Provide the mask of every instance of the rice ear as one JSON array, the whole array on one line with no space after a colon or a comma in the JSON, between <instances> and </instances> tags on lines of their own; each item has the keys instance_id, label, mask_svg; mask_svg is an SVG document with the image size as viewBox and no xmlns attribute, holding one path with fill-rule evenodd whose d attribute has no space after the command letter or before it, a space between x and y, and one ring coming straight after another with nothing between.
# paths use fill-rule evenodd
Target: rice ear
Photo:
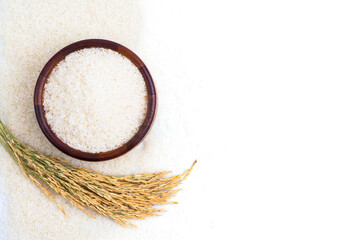
<instances>
[{"instance_id":1,"label":"rice ear","mask_svg":"<svg viewBox=\"0 0 360 240\"><path fill-rule=\"evenodd\" d=\"M48 189L50 189L64 198L69 200L72 204L82 210L91 217L95 217L88 210L88 209L110 218L124 227L136 226L129 221L132 219L143 219L150 216L158 216L160 212L164 212L164 210L156 208L155 205L172 204L176 204L177 202L168 201L180 190L173 190L177 187L188 177L197 161L195 161L191 167L182 174L169 177L165 177L169 172L156 173L152 174L142 174L134 176L114 176L97 173L89 169L81 168L74 166L62 159L45 155L28 147L15 138L0 120L0 142L8 152L25 175L41 189L50 199L54 201L54 197ZM65 214L64 209L57 204L61 211Z\"/></svg>"}]
</instances>

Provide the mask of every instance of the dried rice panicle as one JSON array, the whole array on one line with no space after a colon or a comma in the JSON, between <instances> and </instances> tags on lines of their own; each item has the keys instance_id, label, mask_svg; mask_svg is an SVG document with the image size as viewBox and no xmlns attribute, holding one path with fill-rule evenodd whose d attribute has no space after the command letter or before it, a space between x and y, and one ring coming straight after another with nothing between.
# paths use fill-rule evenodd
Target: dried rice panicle
<instances>
[{"instance_id":1,"label":"dried rice panicle","mask_svg":"<svg viewBox=\"0 0 360 240\"><path fill-rule=\"evenodd\" d=\"M114 176L101 174L88 169L76 167L62 159L45 155L23 144L13 136L0 120L0 142L19 166L24 174L33 182L48 196L54 201L54 197L45 186L51 189L64 198L69 199L72 204L81 209L90 216L95 217L86 210L90 209L100 214L108 217L125 227L129 226L135 226L128 220L135 219L143 219L149 216L158 216L162 209L155 208L155 205L170 204L176 204L176 202L170 202L169 199L175 195L179 190L173 190L177 187L188 177L196 162L194 162L190 169L186 170L183 174L170 177L165 177L169 172L163 172L151 174L144 174L132 176ZM57 204L60 209L65 213L64 209Z\"/></svg>"}]
</instances>

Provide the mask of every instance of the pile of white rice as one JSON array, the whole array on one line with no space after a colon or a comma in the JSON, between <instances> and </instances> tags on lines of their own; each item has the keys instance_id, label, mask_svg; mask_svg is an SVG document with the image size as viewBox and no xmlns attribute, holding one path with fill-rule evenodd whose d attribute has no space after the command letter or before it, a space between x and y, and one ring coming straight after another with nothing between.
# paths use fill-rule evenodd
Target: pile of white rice
<instances>
[{"instance_id":1,"label":"pile of white rice","mask_svg":"<svg viewBox=\"0 0 360 240\"><path fill-rule=\"evenodd\" d=\"M190 30L200 20L194 1L175 4L171 1L103 0L88 1L85 5L83 0L48 0L34 1L12 0L0 0L0 117L17 137L24 143L44 153L63 158L77 166L89 168L106 174L123 175L158 172L172 170L174 174L181 173L191 165L196 158L200 162L181 187L183 189L173 200L180 204L164 206L167 211L160 217L151 217L145 220L135 220L136 228L123 228L110 219L96 214L96 219L91 218L67 201L55 195L56 201L66 209L66 217L58 208L40 189L24 176L17 165L0 146L0 239L11 240L48 240L73 239L102 240L125 239L129 240L150 239L164 240L173 239L203 238L212 233L212 229L217 229L223 218L214 222L214 211L209 211L215 204L207 199L219 178L213 177L214 171L207 167L210 162L211 156L202 157L205 151L200 151L200 146L207 146L196 136L202 133L198 130L206 123L201 116L203 107L210 106L209 98L201 97L200 81L209 79L203 76L204 70L193 63L202 58L189 58L189 52L198 52L205 42ZM91 38L108 39L121 44L138 53L150 70L155 82L159 96L157 117L149 134L139 146L128 153L114 160L94 163L72 159L55 148L46 138L39 128L34 112L33 97L35 84L40 72L46 63L59 49L74 42ZM214 142L213 138L204 135L209 141ZM216 149L212 149L209 153L213 154ZM193 43L198 39L201 44ZM193 10L193 17L188 15ZM218 157L213 161L218 163Z\"/></svg>"},{"instance_id":2,"label":"pile of white rice","mask_svg":"<svg viewBox=\"0 0 360 240\"><path fill-rule=\"evenodd\" d=\"M144 120L147 108L147 94L145 82L137 67L129 59L110 49L100 48L86 48L67 55L64 60L60 61L52 71L45 85L43 104L47 121L54 133L66 144L76 149L86 152L94 153L110 151L123 145L135 135Z\"/></svg>"}]
</instances>

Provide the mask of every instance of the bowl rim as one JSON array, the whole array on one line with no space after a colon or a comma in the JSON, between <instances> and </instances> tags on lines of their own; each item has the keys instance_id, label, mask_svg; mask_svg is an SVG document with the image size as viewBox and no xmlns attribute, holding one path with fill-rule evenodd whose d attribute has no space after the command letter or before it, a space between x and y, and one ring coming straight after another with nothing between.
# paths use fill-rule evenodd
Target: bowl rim
<instances>
[{"instance_id":1,"label":"bowl rim","mask_svg":"<svg viewBox=\"0 0 360 240\"><path fill-rule=\"evenodd\" d=\"M151 76L151 75L143 61L133 52L121 44L111 41L103 39L87 39L73 43L65 47L55 54L45 65L40 73L35 87L34 98L34 103L35 113L39 126L46 137L57 149L70 156L81 160L90 161L100 161L109 160L123 155L131 150L143 140L151 128L155 118L157 106L157 99L155 85ZM44 87L50 74L55 66L68 55L73 52L86 48L92 48L94 47L111 49L121 54L130 60L138 69L141 73L145 81L148 95L147 110L144 122L140 127L138 131L129 141L118 148L107 152L94 153L84 152L80 150L72 148L59 139L51 129L46 119L43 104L43 99Z\"/></svg>"}]
</instances>

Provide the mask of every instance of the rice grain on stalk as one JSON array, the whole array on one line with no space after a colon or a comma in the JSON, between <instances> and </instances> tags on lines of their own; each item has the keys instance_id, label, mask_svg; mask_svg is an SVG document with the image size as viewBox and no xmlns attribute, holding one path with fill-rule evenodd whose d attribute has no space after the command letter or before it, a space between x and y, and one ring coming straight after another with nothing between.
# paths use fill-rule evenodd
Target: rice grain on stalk
<instances>
[{"instance_id":1,"label":"rice grain on stalk","mask_svg":"<svg viewBox=\"0 0 360 240\"><path fill-rule=\"evenodd\" d=\"M55 201L54 197L46 187L51 189L93 218L94 216L86 210L90 209L100 214L110 218L125 227L136 226L129 221L132 219L143 219L149 216L158 216L162 209L155 208L155 205L172 204L177 204L168 200L180 190L175 190L188 176L196 163L196 160L190 169L186 170L183 174L170 177L165 176L171 172L162 172L151 174L143 174L131 176L113 176L98 173L89 169L77 167L60 158L45 155L23 144L16 138L11 133L0 120L0 142L21 169L23 173L45 193L51 200ZM64 209L57 204L57 205L65 215Z\"/></svg>"}]
</instances>

